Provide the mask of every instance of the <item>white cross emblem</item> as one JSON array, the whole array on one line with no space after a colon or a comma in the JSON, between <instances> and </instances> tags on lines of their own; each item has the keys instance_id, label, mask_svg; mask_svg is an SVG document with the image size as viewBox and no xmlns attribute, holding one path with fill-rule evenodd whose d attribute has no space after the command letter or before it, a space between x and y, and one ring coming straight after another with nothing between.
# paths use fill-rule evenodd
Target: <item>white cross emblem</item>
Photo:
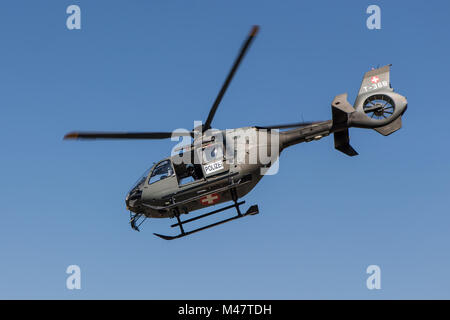
<instances>
[{"instance_id":1,"label":"white cross emblem","mask_svg":"<svg viewBox=\"0 0 450 320\"><path fill-rule=\"evenodd\" d=\"M216 203L219 199L219 195L217 194L210 194L203 197L200 200L202 205L210 205Z\"/></svg>"},{"instance_id":2,"label":"white cross emblem","mask_svg":"<svg viewBox=\"0 0 450 320\"><path fill-rule=\"evenodd\" d=\"M380 80L378 76L375 76L371 77L371 82L375 84L379 82L379 80Z\"/></svg>"}]
</instances>

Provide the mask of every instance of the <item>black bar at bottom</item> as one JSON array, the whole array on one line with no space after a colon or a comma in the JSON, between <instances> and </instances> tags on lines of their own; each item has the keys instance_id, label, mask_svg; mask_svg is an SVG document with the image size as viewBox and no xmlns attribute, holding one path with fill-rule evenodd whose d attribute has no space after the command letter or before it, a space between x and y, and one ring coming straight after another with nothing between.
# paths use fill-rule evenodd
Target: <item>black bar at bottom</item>
<instances>
[{"instance_id":1,"label":"black bar at bottom","mask_svg":"<svg viewBox=\"0 0 450 320\"><path fill-rule=\"evenodd\" d=\"M203 319L213 320L220 319L304 319L301 315L311 314L316 317L331 316L324 319L333 319L337 317L361 319L368 318L379 318L380 314L388 314L405 319L408 314L417 316L417 312L424 311L428 318L440 318L432 315L441 316L447 312L450 305L450 301L390 300L366 301L360 300L356 301L348 300L344 301L334 300L323 301L317 300L203 300L145 300L135 301L131 300L123 301L114 300L108 301L91 300L65 301L60 300L56 301L0 301L0 307L5 314L8 309L14 314L23 313L48 315L49 310L54 310L53 306L61 307L67 310L80 310L85 307L89 309L89 313L94 316L98 315L104 317L110 314L116 316L120 313L127 314L133 309L133 317L141 317L148 318L148 309L154 314L170 319L198 320ZM268 291L261 293L271 295Z\"/></svg>"}]
</instances>

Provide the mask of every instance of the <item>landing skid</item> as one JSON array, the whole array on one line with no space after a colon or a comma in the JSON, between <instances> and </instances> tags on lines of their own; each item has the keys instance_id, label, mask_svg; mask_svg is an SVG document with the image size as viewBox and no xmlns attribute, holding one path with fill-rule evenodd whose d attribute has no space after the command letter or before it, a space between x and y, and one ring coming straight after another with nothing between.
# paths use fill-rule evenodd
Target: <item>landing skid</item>
<instances>
[{"instance_id":1,"label":"landing skid","mask_svg":"<svg viewBox=\"0 0 450 320\"><path fill-rule=\"evenodd\" d=\"M148 217L141 215L143 214L136 214L132 215L130 212L130 224L133 230L138 231L139 233L140 229L139 228L147 218Z\"/></svg>"},{"instance_id":2,"label":"landing skid","mask_svg":"<svg viewBox=\"0 0 450 320\"><path fill-rule=\"evenodd\" d=\"M178 223L171 225L171 227L179 226L181 233L175 236L171 236L163 235L155 233L153 234L165 240L172 240L184 237L203 230L207 229L235 220L245 217L249 215L255 215L259 213L259 209L257 205L251 206L245 214L240 213L239 206L245 203L244 201L238 203L204 214L181 222L179 215L176 215ZM183 225L190 222L230 209L235 206L238 214L236 216L226 219L195 229L191 231L185 232L183 228Z\"/></svg>"}]
</instances>

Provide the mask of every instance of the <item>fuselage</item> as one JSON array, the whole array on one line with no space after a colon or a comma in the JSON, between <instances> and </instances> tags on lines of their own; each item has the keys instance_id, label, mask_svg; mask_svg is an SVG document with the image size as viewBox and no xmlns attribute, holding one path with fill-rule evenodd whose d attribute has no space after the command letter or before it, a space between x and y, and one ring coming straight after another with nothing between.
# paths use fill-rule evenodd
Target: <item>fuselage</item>
<instances>
[{"instance_id":1,"label":"fuselage","mask_svg":"<svg viewBox=\"0 0 450 320\"><path fill-rule=\"evenodd\" d=\"M234 189L238 198L243 197L254 188L264 175L275 173L277 169L272 166L278 159L281 152L287 147L300 143L319 139L329 134L331 129L331 121L324 121L303 127L281 132L277 130L268 130L256 127L248 127L226 130L209 131L194 140L193 144L179 149L179 153L175 154L156 163L131 190L126 199L127 208L132 212L150 217L158 218L173 217L175 212L186 213L232 200L231 190Z\"/></svg>"}]
</instances>

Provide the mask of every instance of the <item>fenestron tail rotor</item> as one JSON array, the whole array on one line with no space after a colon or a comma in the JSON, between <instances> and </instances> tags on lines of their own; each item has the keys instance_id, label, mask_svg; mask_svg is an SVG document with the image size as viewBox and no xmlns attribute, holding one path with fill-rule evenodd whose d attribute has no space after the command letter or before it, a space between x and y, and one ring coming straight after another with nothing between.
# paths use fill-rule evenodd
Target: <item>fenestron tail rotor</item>
<instances>
[{"instance_id":1,"label":"fenestron tail rotor","mask_svg":"<svg viewBox=\"0 0 450 320\"><path fill-rule=\"evenodd\" d=\"M394 102L389 96L382 94L377 94L371 96L364 101L363 108L364 112L372 119L386 119L393 115L395 108Z\"/></svg>"}]
</instances>

